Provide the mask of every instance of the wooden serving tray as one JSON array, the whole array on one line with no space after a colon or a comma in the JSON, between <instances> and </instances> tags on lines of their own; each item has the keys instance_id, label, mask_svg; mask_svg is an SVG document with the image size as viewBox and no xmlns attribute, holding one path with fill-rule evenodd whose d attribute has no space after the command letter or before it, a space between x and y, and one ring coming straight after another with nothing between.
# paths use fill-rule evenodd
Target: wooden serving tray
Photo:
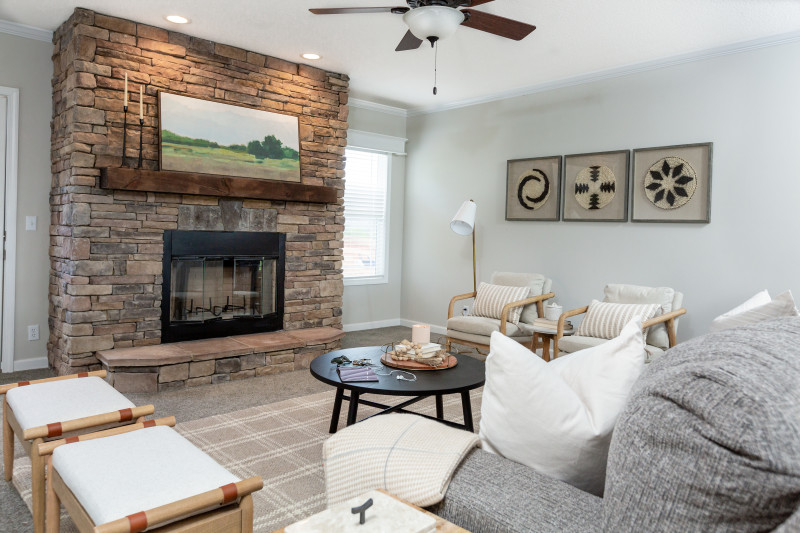
<instances>
[{"instance_id":1,"label":"wooden serving tray","mask_svg":"<svg viewBox=\"0 0 800 533\"><path fill-rule=\"evenodd\" d=\"M443 364L437 367L433 367L425 364L414 361L398 361L393 359L388 353L384 353L381 357L381 362L386 366L405 370L424 371L442 370L451 368L457 365L458 361L456 357L452 355L448 355Z\"/></svg>"}]
</instances>

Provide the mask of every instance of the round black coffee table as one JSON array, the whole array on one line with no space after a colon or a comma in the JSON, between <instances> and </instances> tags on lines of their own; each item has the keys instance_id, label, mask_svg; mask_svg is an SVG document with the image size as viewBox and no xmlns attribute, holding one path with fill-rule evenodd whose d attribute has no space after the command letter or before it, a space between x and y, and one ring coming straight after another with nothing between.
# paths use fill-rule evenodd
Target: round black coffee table
<instances>
[{"instance_id":1,"label":"round black coffee table","mask_svg":"<svg viewBox=\"0 0 800 533\"><path fill-rule=\"evenodd\" d=\"M338 350L319 356L311 362L310 371L315 378L337 388L329 432L336 433L343 399L349 401L347 420L347 426L355 424L359 404L373 406L384 410L371 416L395 412L409 412L404 408L430 396L435 396L436 408L436 420L454 427L474 431L471 403L469 392L485 384L485 363L465 355L456 355L458 363L455 367L443 370L419 371L411 372L418 377L416 381L397 380L397 371L390 376L378 376L379 382L342 382L337 372L337 365L330 361L336 357L345 356L352 361L367 358L379 366L372 368L379 374L384 374L397 369L386 367L379 362L384 350L378 346ZM444 420L442 395L456 393L461 394L464 424L460 424ZM359 398L365 393L394 396L410 396L411 398L395 406L386 405ZM345 389L350 392L350 397L344 394ZM413 413L429 418L433 417Z\"/></svg>"}]
</instances>

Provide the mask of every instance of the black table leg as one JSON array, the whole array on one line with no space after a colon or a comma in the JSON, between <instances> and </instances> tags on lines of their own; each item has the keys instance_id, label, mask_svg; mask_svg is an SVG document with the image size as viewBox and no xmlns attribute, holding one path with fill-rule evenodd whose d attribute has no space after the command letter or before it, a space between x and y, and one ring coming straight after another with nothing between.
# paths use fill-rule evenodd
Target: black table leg
<instances>
[{"instance_id":1,"label":"black table leg","mask_svg":"<svg viewBox=\"0 0 800 533\"><path fill-rule=\"evenodd\" d=\"M465 429L470 432L474 432L473 418L471 404L470 391L465 391L461 393L463 413Z\"/></svg>"},{"instance_id":2,"label":"black table leg","mask_svg":"<svg viewBox=\"0 0 800 533\"><path fill-rule=\"evenodd\" d=\"M342 387L337 387L336 392L333 409L331 421L329 431L330 434L336 433L338 426L344 390Z\"/></svg>"},{"instance_id":3,"label":"black table leg","mask_svg":"<svg viewBox=\"0 0 800 533\"><path fill-rule=\"evenodd\" d=\"M435 397L436 411L436 418L440 420L444 420L443 407L443 399L442 395L436 395Z\"/></svg>"},{"instance_id":4,"label":"black table leg","mask_svg":"<svg viewBox=\"0 0 800 533\"><path fill-rule=\"evenodd\" d=\"M353 425L356 421L359 401L359 393L351 390L349 402L349 407L347 421L347 426Z\"/></svg>"}]
</instances>

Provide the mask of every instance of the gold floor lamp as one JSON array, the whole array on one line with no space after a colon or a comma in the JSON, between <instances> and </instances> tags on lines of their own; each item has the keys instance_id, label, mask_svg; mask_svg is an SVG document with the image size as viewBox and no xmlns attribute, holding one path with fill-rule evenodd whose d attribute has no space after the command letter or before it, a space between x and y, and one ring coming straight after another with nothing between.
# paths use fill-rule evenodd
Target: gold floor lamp
<instances>
[{"instance_id":1,"label":"gold floor lamp","mask_svg":"<svg viewBox=\"0 0 800 533\"><path fill-rule=\"evenodd\" d=\"M461 206L450 223L450 228L456 233L460 235L472 235L473 278L473 292L477 292L476 273L475 233L476 203L472 200L467 200Z\"/></svg>"}]
</instances>

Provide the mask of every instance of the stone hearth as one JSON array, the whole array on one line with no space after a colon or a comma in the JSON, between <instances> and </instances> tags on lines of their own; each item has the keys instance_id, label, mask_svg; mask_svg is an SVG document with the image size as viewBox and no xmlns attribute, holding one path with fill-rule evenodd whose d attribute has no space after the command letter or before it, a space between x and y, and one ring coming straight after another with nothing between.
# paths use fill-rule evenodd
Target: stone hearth
<instances>
[{"instance_id":1,"label":"stone hearth","mask_svg":"<svg viewBox=\"0 0 800 533\"><path fill-rule=\"evenodd\" d=\"M341 329L344 162L347 128L348 77L179 33L79 9L54 33L54 53L52 146L50 328L48 351L50 365L61 375L100 368L97 352L160 344L163 231L184 229L214 231L265 231L286 233L286 258L284 331L329 327ZM123 84L127 72L132 108L138 109L138 86L144 86L143 169L158 170L158 92L162 90L293 115L299 117L301 178L302 185L334 187L338 194L335 203L241 199L105 189L100 184L101 169L134 165L138 157L139 136L133 111L128 115L127 154L122 154Z\"/></svg>"}]
</instances>

